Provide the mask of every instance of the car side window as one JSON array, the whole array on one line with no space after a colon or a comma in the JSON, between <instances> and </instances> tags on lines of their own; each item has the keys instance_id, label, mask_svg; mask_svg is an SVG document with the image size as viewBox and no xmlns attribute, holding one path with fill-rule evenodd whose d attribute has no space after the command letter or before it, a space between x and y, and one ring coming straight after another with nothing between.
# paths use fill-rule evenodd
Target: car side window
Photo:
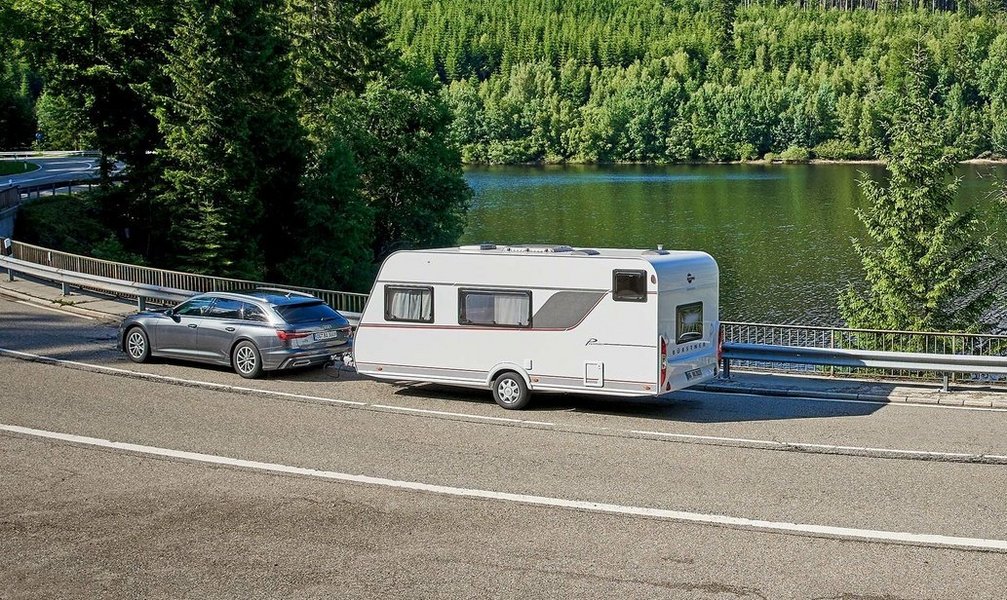
<instances>
[{"instance_id":1,"label":"car side window","mask_svg":"<svg viewBox=\"0 0 1007 600\"><path fill-rule=\"evenodd\" d=\"M216 298L209 310L208 316L223 319L240 319L241 311L242 302L236 300L225 298Z\"/></svg>"},{"instance_id":2,"label":"car side window","mask_svg":"<svg viewBox=\"0 0 1007 600\"><path fill-rule=\"evenodd\" d=\"M265 314L258 306L248 303L242 303L242 319L247 321L260 322L269 322Z\"/></svg>"},{"instance_id":3,"label":"car side window","mask_svg":"<svg viewBox=\"0 0 1007 600\"><path fill-rule=\"evenodd\" d=\"M204 316L213 301L213 297L198 297L185 302L177 307L174 312L175 315L184 316Z\"/></svg>"}]
</instances>

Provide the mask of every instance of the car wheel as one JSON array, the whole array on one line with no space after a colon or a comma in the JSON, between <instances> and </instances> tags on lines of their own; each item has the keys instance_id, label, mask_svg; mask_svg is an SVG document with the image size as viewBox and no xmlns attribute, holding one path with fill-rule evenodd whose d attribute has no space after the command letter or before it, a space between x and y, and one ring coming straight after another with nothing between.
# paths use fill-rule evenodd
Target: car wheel
<instances>
[{"instance_id":1,"label":"car wheel","mask_svg":"<svg viewBox=\"0 0 1007 600\"><path fill-rule=\"evenodd\" d=\"M494 381L492 387L494 399L498 405L509 410L519 410L525 408L528 404L530 400L530 392L522 377L516 373L510 372L506 372L497 377Z\"/></svg>"},{"instance_id":2,"label":"car wheel","mask_svg":"<svg viewBox=\"0 0 1007 600\"><path fill-rule=\"evenodd\" d=\"M232 364L235 371L244 378L251 379L257 378L261 376L263 372L261 356L256 346L252 342L246 341L242 341L235 346L232 355Z\"/></svg>"},{"instance_id":3,"label":"car wheel","mask_svg":"<svg viewBox=\"0 0 1007 600\"><path fill-rule=\"evenodd\" d=\"M127 331L124 340L124 348L129 360L136 363L143 363L150 359L150 351L149 340L144 330L139 327L133 327Z\"/></svg>"}]
</instances>

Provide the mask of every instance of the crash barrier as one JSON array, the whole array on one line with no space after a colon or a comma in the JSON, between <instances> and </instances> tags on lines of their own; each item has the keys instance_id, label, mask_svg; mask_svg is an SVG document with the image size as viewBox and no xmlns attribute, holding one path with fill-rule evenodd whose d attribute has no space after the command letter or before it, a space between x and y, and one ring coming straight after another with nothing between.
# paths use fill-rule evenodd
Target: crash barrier
<instances>
[{"instance_id":1,"label":"crash barrier","mask_svg":"<svg viewBox=\"0 0 1007 600\"><path fill-rule=\"evenodd\" d=\"M368 295L304 287L272 284L264 282L185 273L109 261L63 252L10 240L10 248L0 253L0 267L7 269L10 277L17 273L59 283L65 295L72 287L129 298L136 298L139 310L143 310L148 302L163 304L176 303L200 292L245 290L263 287L275 287L308 293L320 298L354 322L363 310Z\"/></svg>"},{"instance_id":2,"label":"crash barrier","mask_svg":"<svg viewBox=\"0 0 1007 600\"><path fill-rule=\"evenodd\" d=\"M738 367L767 372L792 372L834 376L867 374L942 381L945 390L953 377L965 375L969 381L1007 382L1007 335L898 331L736 322L723 322L722 376L729 377L732 368ZM179 302L199 292L236 290L277 286L268 283L171 271L97 259L4 239L0 249L0 267L7 269L11 278L16 273L59 283L65 294L73 287L136 299L141 311L148 302L167 304ZM365 294L284 285L283 288L309 293L322 299L356 323L368 298Z\"/></svg>"},{"instance_id":3,"label":"crash barrier","mask_svg":"<svg viewBox=\"0 0 1007 600\"><path fill-rule=\"evenodd\" d=\"M961 378L971 381L996 382L1007 379L1007 336L986 334L900 331L735 322L723 322L722 373L729 378L732 365L763 371L791 372L837 376L857 374L874 374L907 379L942 380L942 389L947 390L950 381Z\"/></svg>"}]
</instances>

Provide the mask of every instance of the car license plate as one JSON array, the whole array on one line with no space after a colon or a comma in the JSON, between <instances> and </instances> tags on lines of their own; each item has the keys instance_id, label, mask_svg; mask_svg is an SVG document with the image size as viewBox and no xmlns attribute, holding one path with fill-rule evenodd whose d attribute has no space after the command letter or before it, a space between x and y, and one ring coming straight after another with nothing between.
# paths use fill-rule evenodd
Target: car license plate
<instances>
[{"instance_id":1,"label":"car license plate","mask_svg":"<svg viewBox=\"0 0 1007 600\"><path fill-rule=\"evenodd\" d=\"M687 380L691 380L702 376L702 369L694 369L686 372L685 374Z\"/></svg>"},{"instance_id":2,"label":"car license plate","mask_svg":"<svg viewBox=\"0 0 1007 600\"><path fill-rule=\"evenodd\" d=\"M314 340L319 341L333 339L340 337L340 332L335 330L331 331L318 332L314 334Z\"/></svg>"}]
</instances>

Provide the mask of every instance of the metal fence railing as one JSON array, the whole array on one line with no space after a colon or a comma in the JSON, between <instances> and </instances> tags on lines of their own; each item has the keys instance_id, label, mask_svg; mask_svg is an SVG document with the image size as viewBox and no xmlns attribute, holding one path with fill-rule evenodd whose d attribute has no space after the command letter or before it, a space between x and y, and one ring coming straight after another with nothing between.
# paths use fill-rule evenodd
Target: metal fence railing
<instances>
[{"instance_id":1,"label":"metal fence railing","mask_svg":"<svg viewBox=\"0 0 1007 600\"><path fill-rule=\"evenodd\" d=\"M361 313L368 295L298 286L280 285L263 282L178 272L109 261L62 252L19 242L12 241L12 256L16 259L56 269L149 286L189 291L194 293L214 291L231 291L261 287L276 287L309 293L322 299L340 312ZM80 286L97 291L108 291L96 287Z\"/></svg>"},{"instance_id":2,"label":"metal fence railing","mask_svg":"<svg viewBox=\"0 0 1007 600\"><path fill-rule=\"evenodd\" d=\"M829 349L843 352L860 354L921 355L986 358L1007 357L1007 335L961 333L896 331L793 325L734 322L722 322L725 347L759 345L811 349ZM1003 375L992 373L977 365L975 373L963 372L960 366L953 366L948 359L947 370L935 367L909 369L839 366L845 361L835 361L836 365L823 365L809 359L807 363L742 360L731 360L735 366L753 368L763 371L818 373L838 376L856 374L883 375L911 379L941 379L948 371L957 372L954 377L967 380L1007 381ZM958 363L964 359L954 358Z\"/></svg>"}]
</instances>

